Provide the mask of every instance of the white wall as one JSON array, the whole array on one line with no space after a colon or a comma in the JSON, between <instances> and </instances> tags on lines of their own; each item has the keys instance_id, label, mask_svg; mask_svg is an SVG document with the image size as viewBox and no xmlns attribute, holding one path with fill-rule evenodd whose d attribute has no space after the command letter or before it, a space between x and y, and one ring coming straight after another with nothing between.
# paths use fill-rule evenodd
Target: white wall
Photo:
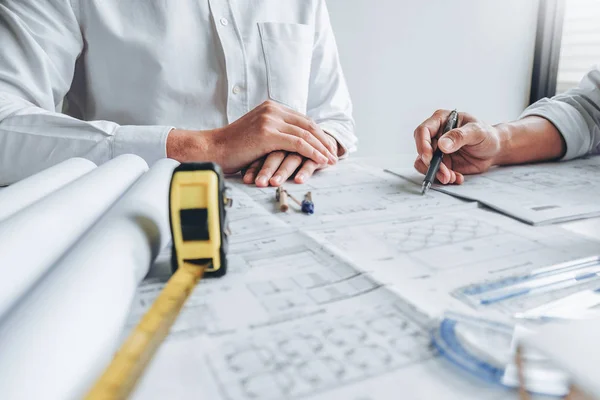
<instances>
[{"instance_id":1,"label":"white wall","mask_svg":"<svg viewBox=\"0 0 600 400\"><path fill-rule=\"evenodd\" d=\"M491 123L516 118L527 104L529 92L537 16L537 0L327 0L343 66L354 104L360 156L390 156L402 152L414 152L412 134L417 125L438 108L457 108L471 113Z\"/></svg>"}]
</instances>

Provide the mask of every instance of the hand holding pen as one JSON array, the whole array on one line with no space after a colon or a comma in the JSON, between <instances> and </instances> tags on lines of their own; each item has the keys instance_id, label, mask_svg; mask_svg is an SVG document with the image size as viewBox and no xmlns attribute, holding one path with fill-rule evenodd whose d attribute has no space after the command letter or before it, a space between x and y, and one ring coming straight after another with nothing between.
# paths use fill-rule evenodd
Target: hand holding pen
<instances>
[{"instance_id":1,"label":"hand holding pen","mask_svg":"<svg viewBox=\"0 0 600 400\"><path fill-rule=\"evenodd\" d=\"M443 160L444 154L438 145L438 147L434 153L423 183L421 193L422 195L426 194L433 184L438 173ZM442 141L448 138L443 138L443 134L444 135L452 130L456 129L458 125L458 114L457 110L453 110L450 114L445 125L444 129L442 133Z\"/></svg>"},{"instance_id":2,"label":"hand holding pen","mask_svg":"<svg viewBox=\"0 0 600 400\"><path fill-rule=\"evenodd\" d=\"M493 127L465 113L458 113L457 127L444 133L444 129L452 112L448 110L438 110L415 130L414 134L418 155L414 165L419 172L426 174L432 162L434 154L434 144L437 139L437 147L444 154L443 161L439 166L439 170L435 176L438 182L444 184L463 184L465 175L481 173L487 171L490 167L499 163L497 158L499 157L502 131L501 126Z\"/></svg>"}]
</instances>

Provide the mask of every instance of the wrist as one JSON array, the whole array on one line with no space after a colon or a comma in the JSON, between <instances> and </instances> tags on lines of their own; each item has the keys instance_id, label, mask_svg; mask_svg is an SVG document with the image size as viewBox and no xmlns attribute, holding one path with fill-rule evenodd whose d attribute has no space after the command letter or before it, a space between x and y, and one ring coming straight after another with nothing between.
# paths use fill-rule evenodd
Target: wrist
<instances>
[{"instance_id":1,"label":"wrist","mask_svg":"<svg viewBox=\"0 0 600 400\"><path fill-rule=\"evenodd\" d=\"M173 129L169 134L167 138L167 157L183 162L213 161L214 155L212 140L212 131L193 131L189 130Z\"/></svg>"},{"instance_id":2,"label":"wrist","mask_svg":"<svg viewBox=\"0 0 600 400\"><path fill-rule=\"evenodd\" d=\"M566 150L566 145L562 136L558 130L551 122L544 118L536 116L529 116L517 121L512 122L505 124L501 124L496 127L500 140L500 150L498 156L494 161L494 165L502 165L519 164L533 162L556 160L563 156Z\"/></svg>"},{"instance_id":3,"label":"wrist","mask_svg":"<svg viewBox=\"0 0 600 400\"><path fill-rule=\"evenodd\" d=\"M511 158L513 155L513 150L514 128L511 123L501 123L494 127L497 132L499 143L499 149L497 154L493 160L493 165L496 166L511 164Z\"/></svg>"}]
</instances>

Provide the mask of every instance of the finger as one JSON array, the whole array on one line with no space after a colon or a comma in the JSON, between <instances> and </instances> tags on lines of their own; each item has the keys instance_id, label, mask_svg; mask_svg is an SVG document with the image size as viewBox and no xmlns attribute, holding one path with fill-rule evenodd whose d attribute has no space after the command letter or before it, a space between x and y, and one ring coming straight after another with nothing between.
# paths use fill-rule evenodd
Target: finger
<instances>
[{"instance_id":1,"label":"finger","mask_svg":"<svg viewBox=\"0 0 600 400\"><path fill-rule=\"evenodd\" d=\"M260 158L262 159L257 160L250 165L245 172L243 176L243 182L247 184L250 184L254 182L257 173L262 166L263 162L264 162L264 158Z\"/></svg>"},{"instance_id":2,"label":"finger","mask_svg":"<svg viewBox=\"0 0 600 400\"><path fill-rule=\"evenodd\" d=\"M456 172L456 184L461 185L464 183L464 175L458 172Z\"/></svg>"},{"instance_id":3,"label":"finger","mask_svg":"<svg viewBox=\"0 0 600 400\"><path fill-rule=\"evenodd\" d=\"M333 154L337 156L336 148L332 144L329 139L328 134L314 121L309 117L290 108L284 108L288 115L284 117L284 120L289 123L296 125L311 132L316 135L328 149Z\"/></svg>"},{"instance_id":4,"label":"finger","mask_svg":"<svg viewBox=\"0 0 600 400\"><path fill-rule=\"evenodd\" d=\"M436 175L438 181L443 184L454 183L459 179L459 174L462 178L462 175L452 170L442 163L438 172ZM429 166L425 165L425 164L421 158L417 158L414 164L415 169L419 172L425 174L428 172Z\"/></svg>"},{"instance_id":5,"label":"finger","mask_svg":"<svg viewBox=\"0 0 600 400\"><path fill-rule=\"evenodd\" d=\"M429 164L433 156L433 148L431 143L431 139L429 131L423 127L418 127L415 131L415 142L417 150L419 157L427 167Z\"/></svg>"},{"instance_id":6,"label":"finger","mask_svg":"<svg viewBox=\"0 0 600 400\"><path fill-rule=\"evenodd\" d=\"M414 138L418 153L422 158L425 165L429 165L433 156L432 138L436 137L442 128L443 125L451 112L447 110L438 110L433 115L418 126L414 133Z\"/></svg>"},{"instance_id":7,"label":"finger","mask_svg":"<svg viewBox=\"0 0 600 400\"><path fill-rule=\"evenodd\" d=\"M295 125L286 123L285 126L281 127L280 131L284 133L298 137L304 140L317 150L327 158L327 163L334 164L337 162L337 158L328 150L322 142L309 131L303 128L299 127Z\"/></svg>"},{"instance_id":8,"label":"finger","mask_svg":"<svg viewBox=\"0 0 600 400\"><path fill-rule=\"evenodd\" d=\"M278 186L285 182L302 164L304 158L297 154L288 154L281 164L270 181L271 185Z\"/></svg>"},{"instance_id":9,"label":"finger","mask_svg":"<svg viewBox=\"0 0 600 400\"><path fill-rule=\"evenodd\" d=\"M288 112L284 116L284 120L287 124L292 125L305 131L321 143L328 153L325 154L332 163L336 163L338 160L336 147L329 135L324 132L316 123L305 116L292 110L285 110Z\"/></svg>"},{"instance_id":10,"label":"finger","mask_svg":"<svg viewBox=\"0 0 600 400\"><path fill-rule=\"evenodd\" d=\"M278 132L269 138L269 139L274 147L278 149L287 151L291 153L297 153L304 157L312 160L319 164L328 164L329 160L318 150L301 137L296 136L286 133Z\"/></svg>"},{"instance_id":11,"label":"finger","mask_svg":"<svg viewBox=\"0 0 600 400\"><path fill-rule=\"evenodd\" d=\"M326 134L326 135L330 144L327 148L330 150L330 151L335 157L336 162L339 161L339 154L338 156L339 149L339 145L338 141L334 137L327 133Z\"/></svg>"},{"instance_id":12,"label":"finger","mask_svg":"<svg viewBox=\"0 0 600 400\"><path fill-rule=\"evenodd\" d=\"M328 164L320 164L319 166L318 164L316 170L323 170L328 168L331 166Z\"/></svg>"},{"instance_id":13,"label":"finger","mask_svg":"<svg viewBox=\"0 0 600 400\"><path fill-rule=\"evenodd\" d=\"M418 157L414 164L415 169L422 174L426 175L428 168L420 157Z\"/></svg>"},{"instance_id":14,"label":"finger","mask_svg":"<svg viewBox=\"0 0 600 400\"><path fill-rule=\"evenodd\" d=\"M438 145L443 152L447 154L455 152L465 146L474 146L483 142L486 138L487 133L481 128L479 124L474 123L470 123L459 128L451 130L442 136L438 141Z\"/></svg>"},{"instance_id":15,"label":"finger","mask_svg":"<svg viewBox=\"0 0 600 400\"><path fill-rule=\"evenodd\" d=\"M255 181L256 185L260 187L265 187L269 185L269 181L273 175L277 170L286 156L286 153L282 151L275 151L267 156L261 168Z\"/></svg>"},{"instance_id":16,"label":"finger","mask_svg":"<svg viewBox=\"0 0 600 400\"><path fill-rule=\"evenodd\" d=\"M460 127L465 125L469 123L477 121L475 117L468 113L464 112L459 112L458 115L458 126Z\"/></svg>"},{"instance_id":17,"label":"finger","mask_svg":"<svg viewBox=\"0 0 600 400\"><path fill-rule=\"evenodd\" d=\"M449 169L446 165L442 163L436 176L436 177L440 183L445 184L446 184L450 183L451 179L451 174Z\"/></svg>"},{"instance_id":18,"label":"finger","mask_svg":"<svg viewBox=\"0 0 600 400\"><path fill-rule=\"evenodd\" d=\"M295 182L299 184L305 183L314 173L318 168L319 170L319 165L310 160L306 160L298 172L295 177Z\"/></svg>"}]
</instances>

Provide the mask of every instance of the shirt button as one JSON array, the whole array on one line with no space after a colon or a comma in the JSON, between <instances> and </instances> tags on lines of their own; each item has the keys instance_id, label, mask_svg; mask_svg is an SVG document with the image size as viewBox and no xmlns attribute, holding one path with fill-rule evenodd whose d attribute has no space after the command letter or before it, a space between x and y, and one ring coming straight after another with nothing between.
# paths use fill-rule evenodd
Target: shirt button
<instances>
[{"instance_id":1,"label":"shirt button","mask_svg":"<svg viewBox=\"0 0 600 400\"><path fill-rule=\"evenodd\" d=\"M228 25L229 21L225 18L221 18L220 21L221 25L226 26Z\"/></svg>"},{"instance_id":2,"label":"shirt button","mask_svg":"<svg viewBox=\"0 0 600 400\"><path fill-rule=\"evenodd\" d=\"M242 90L238 85L234 86L232 90L233 94L239 94Z\"/></svg>"}]
</instances>

